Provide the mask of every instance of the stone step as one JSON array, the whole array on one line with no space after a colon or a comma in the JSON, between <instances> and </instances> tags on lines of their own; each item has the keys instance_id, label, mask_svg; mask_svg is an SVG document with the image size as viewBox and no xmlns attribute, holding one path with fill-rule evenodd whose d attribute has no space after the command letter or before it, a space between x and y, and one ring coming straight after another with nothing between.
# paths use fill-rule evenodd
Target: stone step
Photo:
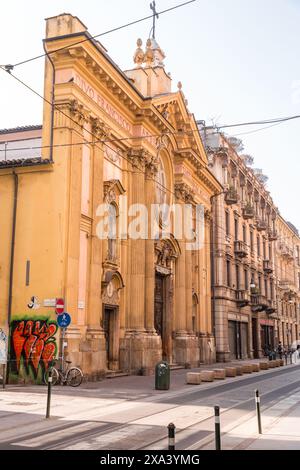
<instances>
[{"instance_id":1,"label":"stone step","mask_svg":"<svg viewBox=\"0 0 300 470\"><path fill-rule=\"evenodd\" d=\"M176 370L185 369L185 367L181 365L173 364L172 364L168 367L170 367L170 370Z\"/></svg>"}]
</instances>

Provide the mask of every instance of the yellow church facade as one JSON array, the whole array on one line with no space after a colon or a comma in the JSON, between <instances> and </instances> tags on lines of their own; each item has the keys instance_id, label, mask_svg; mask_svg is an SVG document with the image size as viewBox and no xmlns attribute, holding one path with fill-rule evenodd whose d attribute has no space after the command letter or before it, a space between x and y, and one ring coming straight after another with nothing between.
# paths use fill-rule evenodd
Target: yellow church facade
<instances>
[{"instance_id":1,"label":"yellow church facade","mask_svg":"<svg viewBox=\"0 0 300 470\"><path fill-rule=\"evenodd\" d=\"M166 359L170 364L189 367L216 360L211 307L210 240L212 196L223 189L209 170L206 154L193 116L189 111L180 83L176 92L171 92L171 80L163 65L164 54L153 37L143 50L140 39L134 58L135 68L123 73L109 56L103 46L91 37L81 20L68 14L47 19L45 46L46 51L43 125L41 129L27 129L28 138L40 139L40 156L21 160L15 157L0 163L1 219L2 247L0 253L1 276L0 309L0 325L9 338L9 368L11 380L40 380L51 359L63 354L75 365L81 366L86 376L92 379L106 374L125 373L151 373L159 360ZM156 212L158 203L175 208L183 214L187 205L197 239L197 206L202 208L200 245L191 245L184 232L175 227L175 216L170 221L171 230L167 237L153 237L150 233L154 224L160 233L165 226L161 214ZM63 299L64 309L72 318L63 340L55 311L56 299ZM102 236L109 221L113 220L114 233Z\"/></svg>"}]
</instances>

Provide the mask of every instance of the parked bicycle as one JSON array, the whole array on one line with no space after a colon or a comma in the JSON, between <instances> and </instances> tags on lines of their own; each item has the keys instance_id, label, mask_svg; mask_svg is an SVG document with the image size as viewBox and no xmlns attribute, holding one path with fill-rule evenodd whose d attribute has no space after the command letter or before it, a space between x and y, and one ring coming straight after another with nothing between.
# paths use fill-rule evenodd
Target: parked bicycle
<instances>
[{"instance_id":1,"label":"parked bicycle","mask_svg":"<svg viewBox=\"0 0 300 470\"><path fill-rule=\"evenodd\" d=\"M68 385L74 387L79 387L83 380L83 373L79 367L70 367L71 361L65 361L68 367L64 368L55 368L56 361L47 369L44 375L44 381L47 386L50 370L52 371L52 385L60 384L64 385Z\"/></svg>"}]
</instances>

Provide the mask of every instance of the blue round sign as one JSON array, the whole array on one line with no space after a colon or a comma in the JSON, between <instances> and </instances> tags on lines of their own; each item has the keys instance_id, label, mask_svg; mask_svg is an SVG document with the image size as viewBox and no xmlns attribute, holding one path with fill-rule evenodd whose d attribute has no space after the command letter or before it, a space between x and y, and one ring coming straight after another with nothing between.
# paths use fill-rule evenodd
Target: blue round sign
<instances>
[{"instance_id":1,"label":"blue round sign","mask_svg":"<svg viewBox=\"0 0 300 470\"><path fill-rule=\"evenodd\" d=\"M57 322L60 328L65 328L69 326L71 322L71 316L67 313L65 312L57 316Z\"/></svg>"}]
</instances>

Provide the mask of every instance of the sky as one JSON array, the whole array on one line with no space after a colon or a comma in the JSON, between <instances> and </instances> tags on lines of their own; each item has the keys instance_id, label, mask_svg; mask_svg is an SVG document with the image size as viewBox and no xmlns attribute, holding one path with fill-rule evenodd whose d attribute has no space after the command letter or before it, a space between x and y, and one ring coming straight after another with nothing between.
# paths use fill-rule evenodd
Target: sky
<instances>
[{"instance_id":1,"label":"sky","mask_svg":"<svg viewBox=\"0 0 300 470\"><path fill-rule=\"evenodd\" d=\"M161 15L157 23L156 38L166 55L166 71L171 73L175 92L178 81L182 82L189 109L200 120L205 120L208 125L215 121L220 125L260 120L300 114L300 63L298 50L300 35L300 0L196 0L195 2L174 11ZM150 0L39 0L11 0L1 4L0 53L0 64L15 63L42 53L42 42L45 30L45 18L63 13L70 13L80 17L92 36L151 14ZM254 167L262 169L269 178L267 186L282 216L300 229L300 182L299 137L300 119L255 132L258 126L234 128L226 131L244 140L245 153L254 156ZM42 101L0 70L0 128L42 123ZM140 36L146 43L153 21L148 20L113 33L104 35L100 40L114 61L124 70L133 67L132 57L136 47L136 41ZM15 68L14 73L42 94L44 58ZM162 10L183 2L185 0L156 0L157 11Z\"/></svg>"}]
</instances>

